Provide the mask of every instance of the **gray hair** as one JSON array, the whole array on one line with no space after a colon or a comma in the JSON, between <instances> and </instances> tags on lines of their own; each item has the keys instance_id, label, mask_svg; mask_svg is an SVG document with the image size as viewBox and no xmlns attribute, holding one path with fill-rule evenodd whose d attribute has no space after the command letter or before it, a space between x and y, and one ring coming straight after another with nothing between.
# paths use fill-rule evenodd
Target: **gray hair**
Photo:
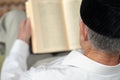
<instances>
[{"instance_id":1,"label":"gray hair","mask_svg":"<svg viewBox=\"0 0 120 80\"><path fill-rule=\"evenodd\" d=\"M119 39L115 39L109 38L105 36L103 36L99 34L88 28L88 38L93 46L97 49L99 49L105 51L105 52L113 54L113 53L116 54L120 54L120 37Z\"/></svg>"}]
</instances>

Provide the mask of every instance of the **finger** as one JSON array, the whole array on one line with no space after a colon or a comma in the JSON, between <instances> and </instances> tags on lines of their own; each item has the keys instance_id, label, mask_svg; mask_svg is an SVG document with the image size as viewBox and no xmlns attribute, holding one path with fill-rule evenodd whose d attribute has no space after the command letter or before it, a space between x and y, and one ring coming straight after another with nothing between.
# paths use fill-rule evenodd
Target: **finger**
<instances>
[{"instance_id":1,"label":"finger","mask_svg":"<svg viewBox=\"0 0 120 80\"><path fill-rule=\"evenodd\" d=\"M26 23L26 19L24 19L21 23L19 28L20 30L20 31L24 29Z\"/></svg>"},{"instance_id":2,"label":"finger","mask_svg":"<svg viewBox=\"0 0 120 80\"><path fill-rule=\"evenodd\" d=\"M30 19L27 19L26 22L26 28L27 30L30 29L30 25L31 27L30 23Z\"/></svg>"},{"instance_id":3,"label":"finger","mask_svg":"<svg viewBox=\"0 0 120 80\"><path fill-rule=\"evenodd\" d=\"M30 39L31 35L31 29L30 20L28 19L27 18L25 26L24 31L27 36L25 37L28 39Z\"/></svg>"},{"instance_id":4,"label":"finger","mask_svg":"<svg viewBox=\"0 0 120 80\"><path fill-rule=\"evenodd\" d=\"M26 30L29 34L31 31L31 26L30 19L27 19L26 24Z\"/></svg>"}]
</instances>

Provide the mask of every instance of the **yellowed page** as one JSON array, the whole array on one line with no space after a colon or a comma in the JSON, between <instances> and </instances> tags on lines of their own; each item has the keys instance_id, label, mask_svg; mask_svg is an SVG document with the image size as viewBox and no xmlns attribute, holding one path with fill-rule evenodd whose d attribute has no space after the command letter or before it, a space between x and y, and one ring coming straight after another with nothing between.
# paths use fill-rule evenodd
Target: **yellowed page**
<instances>
[{"instance_id":1,"label":"yellowed page","mask_svg":"<svg viewBox=\"0 0 120 80\"><path fill-rule=\"evenodd\" d=\"M80 6L81 0L63 0L64 13L65 17L66 28L69 42L69 49L75 49L80 48L80 31L79 27L80 19L80 13L79 15L80 11L79 13L80 9Z\"/></svg>"}]
</instances>

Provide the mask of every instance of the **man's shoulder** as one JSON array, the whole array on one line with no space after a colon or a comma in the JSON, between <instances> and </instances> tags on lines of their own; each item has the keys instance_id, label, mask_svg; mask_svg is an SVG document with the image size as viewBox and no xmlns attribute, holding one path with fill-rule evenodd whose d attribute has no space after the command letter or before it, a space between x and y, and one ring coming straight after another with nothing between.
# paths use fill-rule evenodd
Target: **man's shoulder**
<instances>
[{"instance_id":1,"label":"man's shoulder","mask_svg":"<svg viewBox=\"0 0 120 80\"><path fill-rule=\"evenodd\" d=\"M56 67L62 65L62 63L66 57L67 55L63 56L58 56L50 58L43 60L42 60L38 62L37 63L38 66L36 68L38 69L44 66L46 68L52 67ZM41 63L41 64L40 65L40 63Z\"/></svg>"},{"instance_id":2,"label":"man's shoulder","mask_svg":"<svg viewBox=\"0 0 120 80\"><path fill-rule=\"evenodd\" d=\"M64 56L60 57L56 57L56 60L55 58L51 60L53 61L50 60L50 62L47 62L42 64L37 67L33 67L28 71L25 73L25 77L26 76L31 79L40 80L40 79L45 80L51 79L54 80L64 77L64 75L60 72L66 72L66 69L68 69L68 66L61 65L63 64L61 63L65 60L63 59L67 56Z\"/></svg>"},{"instance_id":3,"label":"man's shoulder","mask_svg":"<svg viewBox=\"0 0 120 80\"><path fill-rule=\"evenodd\" d=\"M35 67L34 66L28 71L26 72L24 77L27 77L31 79L32 80L46 80L51 79L49 80L54 80L58 79L59 80L59 79L64 80L69 80L69 76L69 75L73 75L73 72L75 76L76 75L78 74L80 70L78 70L78 68L74 66L68 65L64 63L65 61L70 55L72 52L74 54L75 51L70 52L68 55L67 55L60 57L62 56L56 57L42 61L43 64L39 64L39 66ZM67 77L68 79L66 79ZM73 78L72 80L74 80Z\"/></svg>"},{"instance_id":4,"label":"man's shoulder","mask_svg":"<svg viewBox=\"0 0 120 80\"><path fill-rule=\"evenodd\" d=\"M42 60L37 61L34 65L33 67L37 67L37 68L43 65L45 66L49 66L60 65L66 57L70 52L71 51L67 52L55 54L53 57L46 58Z\"/></svg>"}]
</instances>

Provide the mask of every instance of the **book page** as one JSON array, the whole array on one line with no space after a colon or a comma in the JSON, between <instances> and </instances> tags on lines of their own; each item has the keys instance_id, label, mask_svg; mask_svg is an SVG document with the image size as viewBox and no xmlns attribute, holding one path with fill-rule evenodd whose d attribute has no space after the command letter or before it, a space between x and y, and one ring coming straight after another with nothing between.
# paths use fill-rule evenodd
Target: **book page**
<instances>
[{"instance_id":1,"label":"book page","mask_svg":"<svg viewBox=\"0 0 120 80\"><path fill-rule=\"evenodd\" d=\"M27 9L27 14L30 19L31 19L32 27L32 40L33 52L36 53L43 53L54 52L70 50L80 48L80 43L79 26L80 16L79 12L81 0L39 0L33 1L35 0L29 0L27 3L26 7Z\"/></svg>"},{"instance_id":2,"label":"book page","mask_svg":"<svg viewBox=\"0 0 120 80\"><path fill-rule=\"evenodd\" d=\"M62 2L57 2L53 3L49 2L45 1L47 2L33 2L33 12L34 18L33 18L35 25L32 25L32 29L34 28L34 30L32 30L32 36L36 39L33 40L33 46L36 46L33 48L37 49L33 52L37 53L36 51L44 52L61 51L66 50L68 49L67 38L65 27L63 12ZM36 43L35 45L34 43L35 41Z\"/></svg>"},{"instance_id":3,"label":"book page","mask_svg":"<svg viewBox=\"0 0 120 80\"><path fill-rule=\"evenodd\" d=\"M33 11L34 9L32 0L28 0L30 1L26 2L26 9L27 17L30 18L31 22L31 27L32 25L31 29L32 41L33 46L32 44L33 53L35 51L37 51L37 49L35 45L37 45L36 39L37 40L35 36L34 37L35 33L34 33L36 29L35 28L34 26L36 26L34 18L34 14ZM33 41L34 41L34 42L33 43Z\"/></svg>"},{"instance_id":4,"label":"book page","mask_svg":"<svg viewBox=\"0 0 120 80\"><path fill-rule=\"evenodd\" d=\"M79 26L80 20L80 11L79 13L80 9L80 6L81 0L64 0L63 3L64 8L65 20L67 33L69 41L70 42L68 42L70 46L68 47L71 49L81 48L80 47L80 30Z\"/></svg>"}]
</instances>

